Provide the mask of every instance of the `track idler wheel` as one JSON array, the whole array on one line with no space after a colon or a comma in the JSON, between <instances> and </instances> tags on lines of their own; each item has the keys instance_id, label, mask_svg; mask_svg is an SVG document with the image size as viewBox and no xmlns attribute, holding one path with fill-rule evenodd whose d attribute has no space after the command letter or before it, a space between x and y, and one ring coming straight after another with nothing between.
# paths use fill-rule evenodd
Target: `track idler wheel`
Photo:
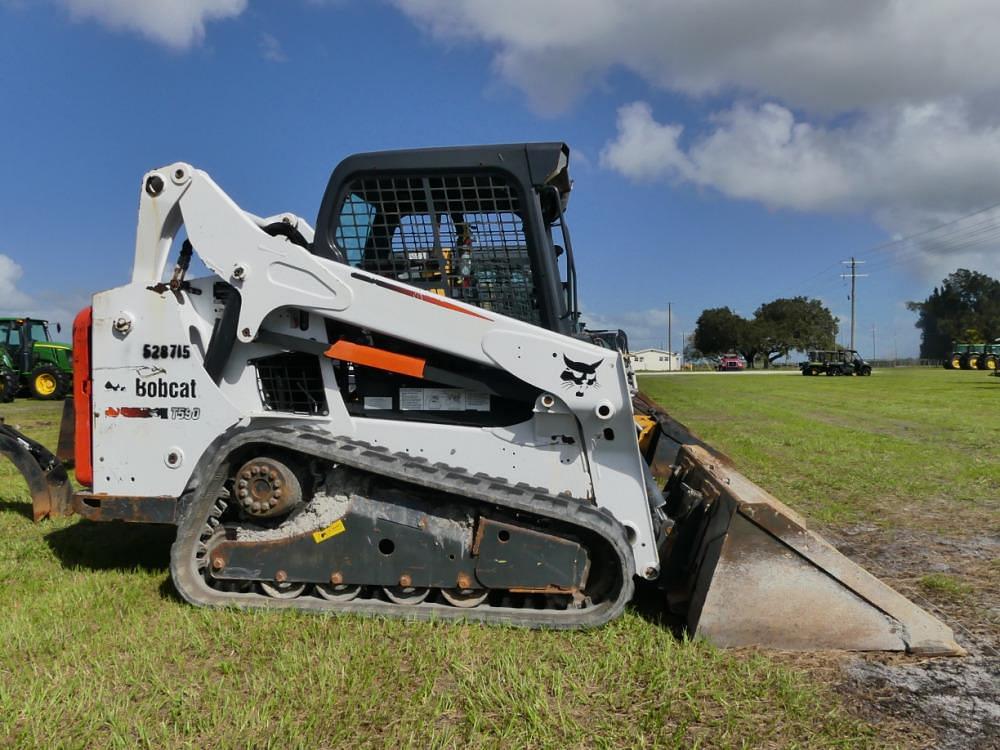
<instances>
[{"instance_id":1,"label":"track idler wheel","mask_svg":"<svg viewBox=\"0 0 1000 750\"><path fill-rule=\"evenodd\" d=\"M453 606L461 608L472 608L480 605L488 598L488 591L483 589L465 589L453 588L451 589L441 589L440 593L442 597L447 602Z\"/></svg>"},{"instance_id":2,"label":"track idler wheel","mask_svg":"<svg viewBox=\"0 0 1000 750\"><path fill-rule=\"evenodd\" d=\"M362 585L354 584L316 584L316 591L319 596L328 601L344 603L354 600L361 593Z\"/></svg>"},{"instance_id":3,"label":"track idler wheel","mask_svg":"<svg viewBox=\"0 0 1000 750\"><path fill-rule=\"evenodd\" d=\"M383 587L383 591L385 595L391 602L402 605L415 605L424 602L427 598L430 592L430 587L397 586Z\"/></svg>"},{"instance_id":4,"label":"track idler wheel","mask_svg":"<svg viewBox=\"0 0 1000 750\"><path fill-rule=\"evenodd\" d=\"M307 584L303 583L281 582L271 582L261 581L259 584L262 590L267 596L277 599L293 599L302 595L306 588Z\"/></svg>"},{"instance_id":5,"label":"track idler wheel","mask_svg":"<svg viewBox=\"0 0 1000 750\"><path fill-rule=\"evenodd\" d=\"M246 514L258 518L268 518L281 516L286 514L302 501L302 491L301 484L295 472L285 464L273 458L261 457L247 462L238 471L236 475L235 491L239 505Z\"/></svg>"}]
</instances>

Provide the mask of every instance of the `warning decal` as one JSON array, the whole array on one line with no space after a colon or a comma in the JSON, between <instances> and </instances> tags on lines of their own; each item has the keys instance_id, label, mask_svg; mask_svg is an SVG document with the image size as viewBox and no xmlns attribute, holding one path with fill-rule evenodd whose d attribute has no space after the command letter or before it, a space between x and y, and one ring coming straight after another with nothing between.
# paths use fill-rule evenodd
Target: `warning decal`
<instances>
[{"instance_id":1,"label":"warning decal","mask_svg":"<svg viewBox=\"0 0 1000 750\"><path fill-rule=\"evenodd\" d=\"M490 411L490 394L460 389L434 388L401 388L399 392L400 409L406 411Z\"/></svg>"},{"instance_id":2,"label":"warning decal","mask_svg":"<svg viewBox=\"0 0 1000 750\"><path fill-rule=\"evenodd\" d=\"M327 540L345 531L345 526L342 520L338 520L323 529L321 529L316 531L312 534L314 541L318 544Z\"/></svg>"}]
</instances>

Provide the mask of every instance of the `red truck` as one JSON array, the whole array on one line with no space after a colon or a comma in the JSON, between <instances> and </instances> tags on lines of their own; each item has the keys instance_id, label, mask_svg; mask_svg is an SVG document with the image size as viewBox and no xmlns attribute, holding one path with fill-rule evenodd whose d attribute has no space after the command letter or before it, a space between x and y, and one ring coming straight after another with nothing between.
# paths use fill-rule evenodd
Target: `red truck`
<instances>
[{"instance_id":1,"label":"red truck","mask_svg":"<svg viewBox=\"0 0 1000 750\"><path fill-rule=\"evenodd\" d=\"M746 361L739 355L734 353L731 353L720 356L716 369L721 372L732 371L743 371L746 367Z\"/></svg>"}]
</instances>

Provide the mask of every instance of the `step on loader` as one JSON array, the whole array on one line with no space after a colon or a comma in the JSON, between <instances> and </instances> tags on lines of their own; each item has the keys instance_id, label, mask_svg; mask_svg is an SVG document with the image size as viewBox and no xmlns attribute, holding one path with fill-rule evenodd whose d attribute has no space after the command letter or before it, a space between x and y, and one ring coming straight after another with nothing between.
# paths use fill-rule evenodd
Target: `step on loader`
<instances>
[{"instance_id":1,"label":"step on loader","mask_svg":"<svg viewBox=\"0 0 1000 750\"><path fill-rule=\"evenodd\" d=\"M741 475L730 460L704 443L640 392L622 352L593 340L580 324L574 255L565 214L570 193L569 149L559 142L369 153L349 157L333 171L314 226L288 212L263 218L243 211L204 173L183 162L151 171L142 180L132 281L96 295L74 324L74 398L63 423L74 432L76 479L86 488L70 495L60 461L7 427L0 448L24 469L36 500L36 516L74 512L93 520L176 524L169 568L178 593L191 604L465 620L549 628L597 627L621 614L639 584L658 587L663 606L693 633L721 645L962 653L947 627L837 552L792 511ZM195 252L209 273L188 275Z\"/></svg>"}]
</instances>

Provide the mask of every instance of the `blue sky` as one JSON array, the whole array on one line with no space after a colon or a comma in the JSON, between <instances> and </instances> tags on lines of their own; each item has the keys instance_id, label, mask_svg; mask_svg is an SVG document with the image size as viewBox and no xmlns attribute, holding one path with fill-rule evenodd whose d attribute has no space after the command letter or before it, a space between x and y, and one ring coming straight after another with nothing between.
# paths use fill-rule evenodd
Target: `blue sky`
<instances>
[{"instance_id":1,"label":"blue sky","mask_svg":"<svg viewBox=\"0 0 1000 750\"><path fill-rule=\"evenodd\" d=\"M911 22L858 11L846 21L786 0L761 0L784 20L766 28L734 18L734 0L706 0L703 18L691 19L692 2L637 0L632 18L624 19L602 0L553 0L541 9L521 0L487 5L466 0L326 1L178 0L173 13L124 0L0 0L0 152L5 173L0 192L0 311L28 310L66 322L91 292L123 283L130 272L140 177L148 169L181 159L207 171L244 208L260 215L289 210L314 222L327 177L339 160L353 152L403 147L561 139L571 144L575 186L568 216L578 257L582 304L594 324L625 326L637 346L664 344L667 301L673 302L675 347L705 307L728 305L745 315L775 296L816 295L845 318L850 307L839 261L853 254L868 260L871 276L858 282L859 349L871 354L871 326L878 328L879 356L916 354L918 338L904 301L924 297L936 281L959 265L998 275L993 213L959 217L1000 201L1000 141L991 104L997 73L964 74L965 53L941 42L941 55L955 75L920 73L901 77L891 65L908 63L921 43L900 27L896 49L886 31ZM832 29L846 41L811 58L809 36ZM876 53L890 56L857 70L830 62L839 51L848 62ZM888 240L944 224L920 238L875 250ZM996 32L998 16L980 14L972 29ZM987 62L965 34L971 66Z\"/></svg>"}]
</instances>

